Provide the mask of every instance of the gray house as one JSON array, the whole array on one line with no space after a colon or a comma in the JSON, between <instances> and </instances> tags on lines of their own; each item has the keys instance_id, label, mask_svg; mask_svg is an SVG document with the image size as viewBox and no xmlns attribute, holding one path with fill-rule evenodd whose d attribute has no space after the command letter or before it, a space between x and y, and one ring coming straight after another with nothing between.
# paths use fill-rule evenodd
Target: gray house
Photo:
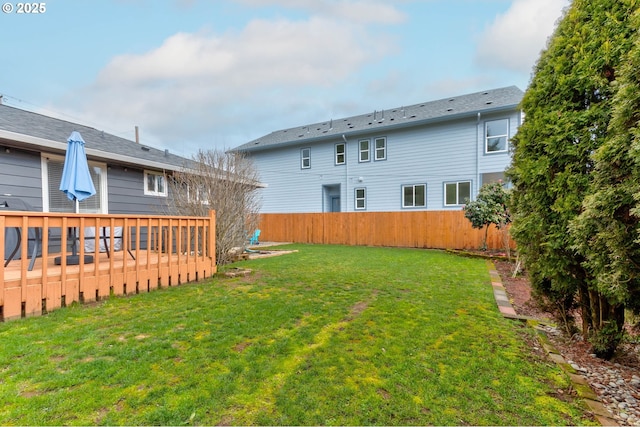
<instances>
[{"instance_id":1,"label":"gray house","mask_svg":"<svg viewBox=\"0 0 640 427\"><path fill-rule=\"evenodd\" d=\"M262 189L263 213L435 210L461 209L467 199L474 198L482 184L504 179L504 172L510 163L509 141L523 120L519 105L524 92L513 86L384 110L276 131L235 148L253 157L262 181L269 185Z\"/></svg>"},{"instance_id":2,"label":"gray house","mask_svg":"<svg viewBox=\"0 0 640 427\"><path fill-rule=\"evenodd\" d=\"M21 199L40 211L49 212L74 212L74 204L58 189L69 135L73 130L80 132L84 140L91 173L97 191L97 195L80 203L80 212L92 213L159 214L166 212L166 202L169 195L167 177L175 171L181 170L189 164L189 159L118 137L93 128L0 104L0 195L10 195Z\"/></svg>"}]
</instances>

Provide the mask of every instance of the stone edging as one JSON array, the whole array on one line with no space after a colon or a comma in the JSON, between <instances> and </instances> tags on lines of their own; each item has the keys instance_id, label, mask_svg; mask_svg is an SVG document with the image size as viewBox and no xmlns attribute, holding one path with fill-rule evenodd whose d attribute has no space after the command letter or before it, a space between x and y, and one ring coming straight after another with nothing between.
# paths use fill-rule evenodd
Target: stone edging
<instances>
[{"instance_id":1,"label":"stone edging","mask_svg":"<svg viewBox=\"0 0 640 427\"><path fill-rule=\"evenodd\" d=\"M537 326L535 319L524 316L518 316L510 302L502 281L493 262L487 260L487 265L489 272L496 302L500 311L505 318L517 320L525 321L528 326L532 327L536 330L538 339L550 360L556 363L565 373L569 378L578 395L584 402L588 409L592 412L599 423L604 426L618 426L612 415L601 402L594 391L583 376L578 374L576 370L570 365L550 342L547 337L545 332Z\"/></svg>"}]
</instances>

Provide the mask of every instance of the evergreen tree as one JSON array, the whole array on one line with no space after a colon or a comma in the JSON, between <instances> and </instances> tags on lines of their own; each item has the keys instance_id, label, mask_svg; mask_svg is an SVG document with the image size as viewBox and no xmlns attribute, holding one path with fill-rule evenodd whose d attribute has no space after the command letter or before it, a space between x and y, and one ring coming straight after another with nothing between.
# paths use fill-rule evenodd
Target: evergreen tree
<instances>
[{"instance_id":1,"label":"evergreen tree","mask_svg":"<svg viewBox=\"0 0 640 427\"><path fill-rule=\"evenodd\" d=\"M599 299L592 298L589 315L593 322L598 322L600 328L593 331L591 339L597 352L607 355L613 352L621 337L620 325L625 321L615 316L622 316L617 307L627 306L637 312L640 307L640 108L640 38L636 33L633 46L619 74L617 92L613 100L614 106L607 139L604 144L597 149L592 157L595 165L593 176L592 194L586 197L583 204L584 211L571 223L571 233L575 240L575 248L585 259L584 265L594 274L593 292L599 293L603 297ZM637 12L632 21L637 29L640 22ZM610 311L609 317L600 315L602 311Z\"/></svg>"},{"instance_id":2,"label":"evergreen tree","mask_svg":"<svg viewBox=\"0 0 640 427\"><path fill-rule=\"evenodd\" d=\"M511 209L513 218L512 234L525 261L535 290L555 302L566 321L570 320L567 314L577 300L582 310L582 331L585 336L589 330L599 330L603 324L590 317L592 304L607 305L608 300L596 290L594 275L585 264L585 256L575 250L569 230L569 223L581 213L583 200L591 192L593 165L591 154L601 146L606 138L616 87L614 82L622 60L630 47L631 34L635 31L629 19L637 7L638 0L574 0L563 17L536 65L531 83L522 101L525 120L513 140L513 162L507 174L514 184ZM602 315L607 319L618 319L623 309L613 303Z\"/></svg>"}]
</instances>

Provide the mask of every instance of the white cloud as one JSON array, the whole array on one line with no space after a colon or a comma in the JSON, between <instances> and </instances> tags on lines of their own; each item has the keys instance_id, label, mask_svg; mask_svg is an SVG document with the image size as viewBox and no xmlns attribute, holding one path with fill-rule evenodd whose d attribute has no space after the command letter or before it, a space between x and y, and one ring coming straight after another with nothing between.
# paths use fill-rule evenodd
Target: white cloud
<instances>
[{"instance_id":1,"label":"white cloud","mask_svg":"<svg viewBox=\"0 0 640 427\"><path fill-rule=\"evenodd\" d=\"M476 60L479 64L485 67L505 68L520 72L529 72L537 60L541 51L546 47L546 42L553 32L557 21L561 16L564 8L569 5L569 0L514 0L508 11L497 16L493 22L484 32L479 39Z\"/></svg>"},{"instance_id":2,"label":"white cloud","mask_svg":"<svg viewBox=\"0 0 640 427\"><path fill-rule=\"evenodd\" d=\"M90 120L132 129L135 123L152 141L181 142L205 136L214 140L218 135L243 134L248 120L253 121L267 111L271 121L279 113L277 105L284 110L293 100L312 103L304 94L308 88L335 88L357 73L367 64L378 59L390 50L389 40L370 32L360 24L348 25L344 22L323 16L313 16L306 20L297 21L282 19L271 21L255 19L238 31L221 34L206 32L173 34L156 48L145 53L121 55L114 58L102 69L95 81L87 90L85 110L91 112ZM181 151L195 152L201 141L193 141L194 148L180 147ZM247 140L230 142L236 145Z\"/></svg>"},{"instance_id":3,"label":"white cloud","mask_svg":"<svg viewBox=\"0 0 640 427\"><path fill-rule=\"evenodd\" d=\"M302 9L318 15L344 19L352 22L367 23L380 23L393 24L402 22L406 18L404 14L391 5L398 1L388 0L383 2L376 0L237 0L242 3L254 6L278 6L292 8Z\"/></svg>"}]
</instances>

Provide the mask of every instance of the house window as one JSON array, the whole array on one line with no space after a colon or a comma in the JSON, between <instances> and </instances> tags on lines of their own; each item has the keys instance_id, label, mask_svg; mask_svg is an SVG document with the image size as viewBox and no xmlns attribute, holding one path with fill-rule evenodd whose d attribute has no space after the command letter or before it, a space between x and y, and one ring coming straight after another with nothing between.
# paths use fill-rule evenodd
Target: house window
<instances>
[{"instance_id":1,"label":"house window","mask_svg":"<svg viewBox=\"0 0 640 427\"><path fill-rule=\"evenodd\" d=\"M454 206L466 204L471 197L471 181L460 181L462 182L445 183L445 206Z\"/></svg>"},{"instance_id":2,"label":"house window","mask_svg":"<svg viewBox=\"0 0 640 427\"><path fill-rule=\"evenodd\" d=\"M66 212L71 213L76 212L75 202L68 199L65 193L59 190L64 164L64 157L49 155L46 157L42 157L42 172L43 212ZM106 164L88 161L90 174L96 190L96 194L78 203L79 213L108 213L107 186L107 171Z\"/></svg>"},{"instance_id":3,"label":"house window","mask_svg":"<svg viewBox=\"0 0 640 427\"><path fill-rule=\"evenodd\" d=\"M375 159L376 161L381 160L385 160L386 158L386 137L375 138Z\"/></svg>"},{"instance_id":4,"label":"house window","mask_svg":"<svg viewBox=\"0 0 640 427\"><path fill-rule=\"evenodd\" d=\"M359 140L359 161L362 162L366 162L370 161L370 141L367 139L363 140Z\"/></svg>"},{"instance_id":5,"label":"house window","mask_svg":"<svg viewBox=\"0 0 640 427\"><path fill-rule=\"evenodd\" d=\"M304 148L302 149L301 150L301 168L303 169L307 169L311 168L310 148Z\"/></svg>"},{"instance_id":6,"label":"house window","mask_svg":"<svg viewBox=\"0 0 640 427\"><path fill-rule=\"evenodd\" d=\"M165 175L163 173L151 171L144 171L144 194L147 195L167 197L168 193L166 179Z\"/></svg>"},{"instance_id":7,"label":"house window","mask_svg":"<svg viewBox=\"0 0 640 427\"><path fill-rule=\"evenodd\" d=\"M508 127L509 123L508 119L500 119L502 120L488 121L485 124L485 153L498 153L507 151L508 142Z\"/></svg>"},{"instance_id":8,"label":"house window","mask_svg":"<svg viewBox=\"0 0 640 427\"><path fill-rule=\"evenodd\" d=\"M208 188L204 185L198 184L184 184L180 186L182 191L186 192L186 200L190 203L201 205L210 205ZM172 183L175 186L178 182L174 180Z\"/></svg>"},{"instance_id":9,"label":"house window","mask_svg":"<svg viewBox=\"0 0 640 427\"><path fill-rule=\"evenodd\" d=\"M493 183L497 182L506 183L507 180L506 180L504 172L493 172L489 173L485 173L481 174L481 179L482 185L487 184Z\"/></svg>"},{"instance_id":10,"label":"house window","mask_svg":"<svg viewBox=\"0 0 640 427\"><path fill-rule=\"evenodd\" d=\"M366 208L366 189L364 188L356 188L355 191L355 207L354 205L355 210L365 210Z\"/></svg>"},{"instance_id":11,"label":"house window","mask_svg":"<svg viewBox=\"0 0 640 427\"><path fill-rule=\"evenodd\" d=\"M416 184L414 185L406 185L402 186L402 204L403 208L426 207L426 184Z\"/></svg>"},{"instance_id":12,"label":"house window","mask_svg":"<svg viewBox=\"0 0 640 427\"><path fill-rule=\"evenodd\" d=\"M346 163L345 144L343 143L339 143L335 145L335 164L338 165L342 165Z\"/></svg>"}]
</instances>

